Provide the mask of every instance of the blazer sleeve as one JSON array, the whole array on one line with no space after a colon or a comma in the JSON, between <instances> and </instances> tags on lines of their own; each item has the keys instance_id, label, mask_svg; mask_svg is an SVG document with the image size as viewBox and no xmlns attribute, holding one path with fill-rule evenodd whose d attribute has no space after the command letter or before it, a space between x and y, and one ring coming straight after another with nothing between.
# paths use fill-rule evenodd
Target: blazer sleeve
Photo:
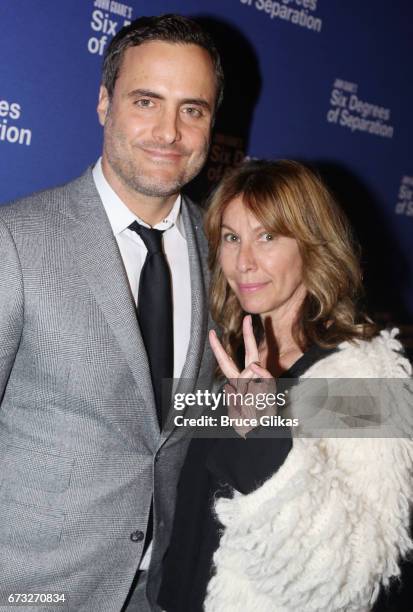
<instances>
[{"instance_id":1,"label":"blazer sleeve","mask_svg":"<svg viewBox=\"0 0 413 612\"><path fill-rule=\"evenodd\" d=\"M24 303L22 269L14 240L6 224L0 218L0 403L2 400L19 345L22 332Z\"/></svg>"}]
</instances>

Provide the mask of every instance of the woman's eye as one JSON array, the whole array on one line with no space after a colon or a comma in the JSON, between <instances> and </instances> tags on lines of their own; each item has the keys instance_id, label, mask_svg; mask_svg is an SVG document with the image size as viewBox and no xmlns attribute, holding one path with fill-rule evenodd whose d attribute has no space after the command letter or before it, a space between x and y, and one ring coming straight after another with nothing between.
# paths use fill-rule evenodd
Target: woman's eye
<instances>
[{"instance_id":1,"label":"woman's eye","mask_svg":"<svg viewBox=\"0 0 413 612\"><path fill-rule=\"evenodd\" d=\"M238 236L232 233L226 233L222 235L223 241L230 243L233 243L238 241Z\"/></svg>"},{"instance_id":2,"label":"woman's eye","mask_svg":"<svg viewBox=\"0 0 413 612\"><path fill-rule=\"evenodd\" d=\"M259 238L261 241L268 242L274 240L274 234L269 232L264 232L266 233L261 234Z\"/></svg>"}]
</instances>

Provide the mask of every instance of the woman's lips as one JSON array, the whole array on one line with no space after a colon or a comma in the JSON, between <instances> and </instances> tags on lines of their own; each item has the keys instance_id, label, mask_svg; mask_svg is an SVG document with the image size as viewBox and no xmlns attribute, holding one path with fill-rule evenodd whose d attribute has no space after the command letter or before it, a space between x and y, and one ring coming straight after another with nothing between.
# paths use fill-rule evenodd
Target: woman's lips
<instances>
[{"instance_id":1,"label":"woman's lips","mask_svg":"<svg viewBox=\"0 0 413 612\"><path fill-rule=\"evenodd\" d=\"M268 284L268 282L263 282L259 283L238 283L238 287L240 292L243 293L252 293L256 292L260 290Z\"/></svg>"}]
</instances>

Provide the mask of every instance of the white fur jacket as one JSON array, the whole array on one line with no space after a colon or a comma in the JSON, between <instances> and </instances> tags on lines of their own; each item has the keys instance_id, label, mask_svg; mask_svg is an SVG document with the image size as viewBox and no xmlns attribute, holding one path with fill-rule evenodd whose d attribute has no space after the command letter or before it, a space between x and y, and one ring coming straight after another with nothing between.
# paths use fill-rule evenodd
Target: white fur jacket
<instances>
[{"instance_id":1,"label":"white fur jacket","mask_svg":"<svg viewBox=\"0 0 413 612\"><path fill-rule=\"evenodd\" d=\"M214 556L214 574L209 583L205 607L205 612L363 612L370 610L379 592L380 584L388 585L390 577L399 575L399 561L413 546L409 533L409 507L413 500L412 480L413 444L410 436L394 438L294 438L293 447L281 468L258 489L246 496L236 491L231 499L218 499L215 506L217 516L224 528L219 547ZM341 344L338 351L318 361L305 372L304 377L328 378L410 378L412 366L400 352L402 347L395 337L399 330L384 331L372 340ZM412 422L413 402L407 388L406 393L405 418Z\"/></svg>"}]
</instances>

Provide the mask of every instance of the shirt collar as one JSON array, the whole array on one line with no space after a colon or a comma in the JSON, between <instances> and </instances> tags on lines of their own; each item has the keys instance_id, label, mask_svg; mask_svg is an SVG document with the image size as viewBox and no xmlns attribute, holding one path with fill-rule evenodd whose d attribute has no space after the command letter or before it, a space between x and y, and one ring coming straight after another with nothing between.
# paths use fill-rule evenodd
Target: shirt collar
<instances>
[{"instance_id":1,"label":"shirt collar","mask_svg":"<svg viewBox=\"0 0 413 612\"><path fill-rule=\"evenodd\" d=\"M102 158L100 157L96 163L92 171L95 184L109 220L113 232L115 236L127 229L134 220L147 227L150 226L133 213L123 202L112 188L104 175L102 167ZM182 220L181 210L182 198L180 193L167 217L154 226L154 228L165 231L170 229L171 227L176 226L182 236L185 238L185 232Z\"/></svg>"}]
</instances>

